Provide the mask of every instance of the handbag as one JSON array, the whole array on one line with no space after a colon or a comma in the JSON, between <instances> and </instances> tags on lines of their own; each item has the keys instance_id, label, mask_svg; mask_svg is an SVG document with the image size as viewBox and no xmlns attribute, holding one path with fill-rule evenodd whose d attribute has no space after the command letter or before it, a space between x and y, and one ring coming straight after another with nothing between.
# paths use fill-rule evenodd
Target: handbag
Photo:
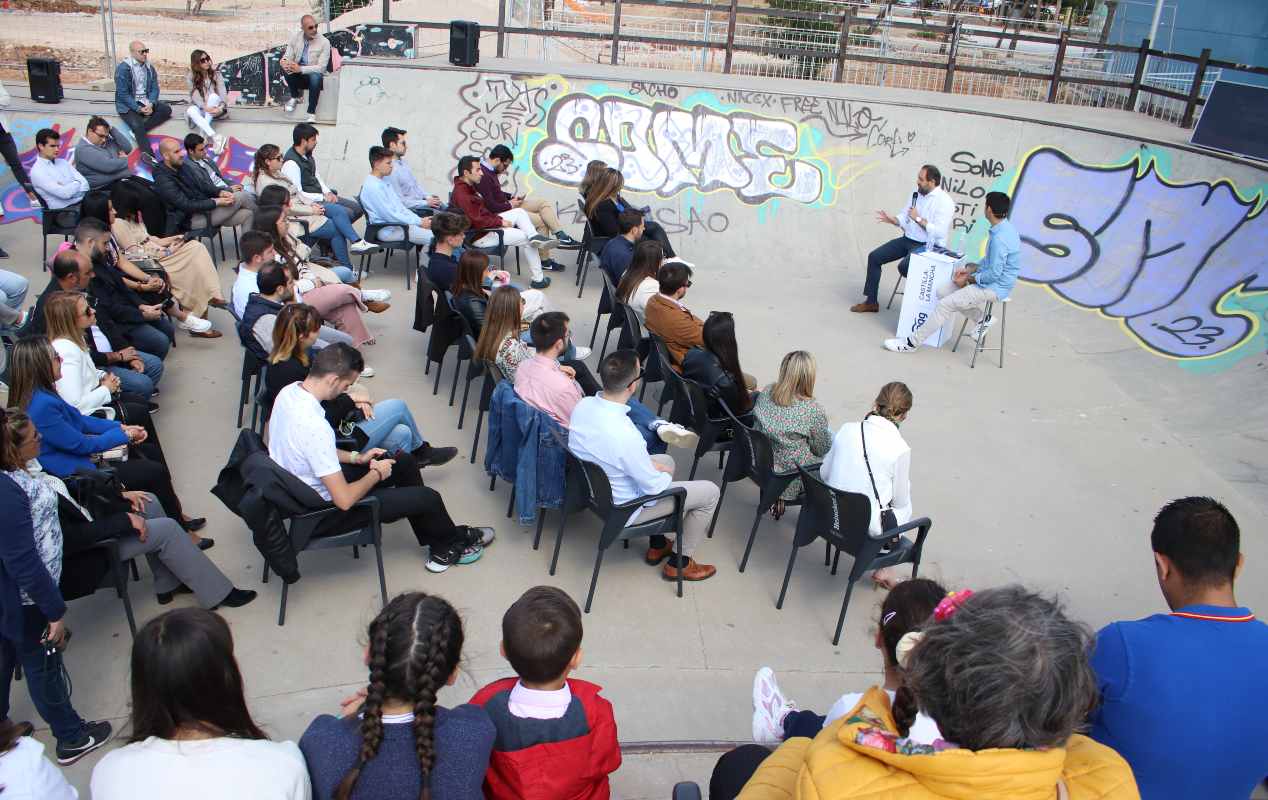
<instances>
[{"instance_id":1,"label":"handbag","mask_svg":"<svg viewBox=\"0 0 1268 800\"><path fill-rule=\"evenodd\" d=\"M868 458L864 431L866 419L873 414L868 413L860 427L860 433L862 442L863 454L874 496L878 506L882 505ZM880 520L882 532L892 530L898 527L896 515L891 505L887 505L880 510Z\"/></svg>"},{"instance_id":2,"label":"handbag","mask_svg":"<svg viewBox=\"0 0 1268 800\"><path fill-rule=\"evenodd\" d=\"M98 469L79 469L64 481L73 499L95 519L101 519L114 513L131 511L131 505L122 494L125 489L114 470L107 468Z\"/></svg>"}]
</instances>

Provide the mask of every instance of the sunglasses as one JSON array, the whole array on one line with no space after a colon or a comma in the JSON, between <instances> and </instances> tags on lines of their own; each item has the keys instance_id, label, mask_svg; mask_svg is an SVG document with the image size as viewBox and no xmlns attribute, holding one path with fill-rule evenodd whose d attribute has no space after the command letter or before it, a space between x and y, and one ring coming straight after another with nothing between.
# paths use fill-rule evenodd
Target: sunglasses
<instances>
[{"instance_id":1,"label":"sunglasses","mask_svg":"<svg viewBox=\"0 0 1268 800\"><path fill-rule=\"evenodd\" d=\"M304 26L304 30L314 30L318 29L316 25L311 25L307 26Z\"/></svg>"},{"instance_id":2,"label":"sunglasses","mask_svg":"<svg viewBox=\"0 0 1268 800\"><path fill-rule=\"evenodd\" d=\"M208 56L205 56L200 59L200 63L211 63L212 59Z\"/></svg>"},{"instance_id":3,"label":"sunglasses","mask_svg":"<svg viewBox=\"0 0 1268 800\"><path fill-rule=\"evenodd\" d=\"M147 54L151 51L147 48L146 48L139 51L140 54Z\"/></svg>"}]
</instances>

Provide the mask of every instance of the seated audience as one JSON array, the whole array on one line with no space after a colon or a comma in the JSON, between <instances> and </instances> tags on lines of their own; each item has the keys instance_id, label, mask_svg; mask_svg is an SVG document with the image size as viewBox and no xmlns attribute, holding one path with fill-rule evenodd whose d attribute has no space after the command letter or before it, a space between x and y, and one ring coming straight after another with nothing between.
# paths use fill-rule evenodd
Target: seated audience
<instances>
[{"instance_id":1,"label":"seated audience","mask_svg":"<svg viewBox=\"0 0 1268 800\"><path fill-rule=\"evenodd\" d=\"M357 380L364 364L359 353L348 345L336 344L319 351L313 358L308 375L302 382L289 384L277 393L269 423L269 453L274 462L311 486L322 498L345 512L367 495L379 498L382 523L408 519L419 545L430 548L426 569L439 574L455 564L475 562L495 536L493 528L454 525L439 493L422 485L417 464L409 453L400 453L394 458L385 458L386 452L378 448L360 452L337 451L334 435L320 403L335 399ZM319 525L315 535L346 528L349 522L340 515L332 515Z\"/></svg>"},{"instance_id":2,"label":"seated audience","mask_svg":"<svg viewBox=\"0 0 1268 800\"><path fill-rule=\"evenodd\" d=\"M384 147L370 147L369 156L371 170L362 185L359 197L370 224L391 226L378 231L378 240L385 242L403 241L407 236L411 243L422 246L432 243L431 219L421 217L405 205L387 179L393 169L394 156Z\"/></svg>"},{"instance_id":3,"label":"seated audience","mask_svg":"<svg viewBox=\"0 0 1268 800\"><path fill-rule=\"evenodd\" d=\"M514 372L514 385L518 396L530 405L548 414L558 423L566 428L573 409L583 396L597 392L600 387L582 362L565 360L562 364L560 360L569 343L569 318L565 313L556 311L542 314L533 321L529 331L535 354L521 363Z\"/></svg>"},{"instance_id":4,"label":"seated audience","mask_svg":"<svg viewBox=\"0 0 1268 800\"><path fill-rule=\"evenodd\" d=\"M893 700L877 686L814 739L794 736L769 755L754 745L723 755L713 774L711 800L808 797L836 800L877 796L910 797L971 797L986 800L1052 796L1122 800L1139 797L1129 766L1116 752L1076 732L1096 697L1095 676L1088 665L1089 635L1084 627L1068 618L1059 604L1015 585L974 593L966 591L945 602L920 633L908 634L911 650L897 659L902 663L902 687ZM909 729L917 711L924 712L937 726L941 737L931 744L917 741Z\"/></svg>"},{"instance_id":5,"label":"seated audience","mask_svg":"<svg viewBox=\"0 0 1268 800\"><path fill-rule=\"evenodd\" d=\"M171 118L171 107L160 99L160 88L157 70L148 60L149 49L141 42L134 40L129 45L129 57L120 62L115 71L115 110L131 131L142 154L142 159L152 166L155 162L147 134Z\"/></svg>"},{"instance_id":6,"label":"seated audience","mask_svg":"<svg viewBox=\"0 0 1268 800\"><path fill-rule=\"evenodd\" d=\"M94 800L154 800L180 797L189 800L210 800L214 798L268 798L272 800L308 800L312 792L303 756L293 742L272 742L254 721L245 701L243 679L235 657L230 626L217 614L198 608L179 608L150 619L137 634L132 644L130 743L107 754L92 771L91 790Z\"/></svg>"},{"instance_id":7,"label":"seated audience","mask_svg":"<svg viewBox=\"0 0 1268 800\"><path fill-rule=\"evenodd\" d=\"M532 280L530 286L535 289L544 289L550 285L550 279L544 275L542 263L538 250L558 243L554 239L537 233L526 211L517 207L497 214L489 211L478 187L484 177L479 159L474 156L463 156L459 161L453 187L452 201L467 217L471 225L478 229L492 231L503 228L501 242L508 247L518 247L528 263ZM477 247L490 247L498 244L498 237L491 232L471 243Z\"/></svg>"},{"instance_id":8,"label":"seated audience","mask_svg":"<svg viewBox=\"0 0 1268 800\"><path fill-rule=\"evenodd\" d=\"M932 619L939 604L947 601L948 593L940 584L928 579L913 579L898 583L887 595L881 606L873 644L882 653L884 681L882 686L892 705L898 692L909 692L902 684L903 659L908 653L909 634L920 630ZM823 716L809 710L801 710L781 692L772 669L762 666L754 677L752 731L753 741L762 744L773 744L795 737L815 738L823 728L855 709L864 695L857 692L843 694ZM936 724L912 706L908 696L903 707L915 713L915 718L902 720L910 739L921 744L931 745L941 737Z\"/></svg>"},{"instance_id":9,"label":"seated audience","mask_svg":"<svg viewBox=\"0 0 1268 800\"><path fill-rule=\"evenodd\" d=\"M433 447L424 439L410 410L401 399L388 399L374 404L367 389L360 384L354 384L333 400L322 403L331 426L343 434L353 418L351 435L358 439L358 447L363 450L382 448L389 454L404 450L410 453L421 467L436 466L449 462L457 453L456 447ZM265 407L270 409L278 392L289 384L302 381L309 375L310 351L315 347L321 324L320 315L310 306L303 304L291 304L278 311L272 329L272 346L267 361L269 366L265 376Z\"/></svg>"},{"instance_id":10,"label":"seated audience","mask_svg":"<svg viewBox=\"0 0 1268 800\"><path fill-rule=\"evenodd\" d=\"M44 745L30 735L30 723L18 723L11 720L0 721L0 786L5 786L17 799L27 798L45 800L78 800L78 793L65 777L44 754Z\"/></svg>"},{"instance_id":11,"label":"seated audience","mask_svg":"<svg viewBox=\"0 0 1268 800\"><path fill-rule=\"evenodd\" d=\"M177 594L193 593L201 605L208 608L245 606L256 597L256 591L235 589L229 580L188 536L177 521L169 518L155 495L137 491L125 491L106 498L98 492L97 501L110 504L109 514L95 507L95 515L79 504L61 479L43 470L39 462L40 434L25 414L11 409L1 435L5 437L4 447L17 455L25 476L9 473L26 490L34 508L50 501L52 515L38 517L36 525L52 527L47 538L58 541L60 560L63 542L67 550L78 550L108 539L118 539L120 559L125 561L144 555L154 576L157 601L161 606L170 603Z\"/></svg>"},{"instance_id":12,"label":"seated audience","mask_svg":"<svg viewBox=\"0 0 1268 800\"><path fill-rule=\"evenodd\" d=\"M14 346L11 356L9 404L17 409L25 410L42 437L39 458L45 470L59 477L68 477L77 471L96 469L91 456L104 453L117 453L125 447L130 457L125 460L109 459L109 465L125 485L132 489L152 493L190 535L191 540L205 549L214 545L214 540L200 538L196 532L206 526L206 519L186 516L174 489L161 446L146 427L84 415L57 394L55 385L61 376L61 362L46 337L22 339Z\"/></svg>"},{"instance_id":13,"label":"seated audience","mask_svg":"<svg viewBox=\"0 0 1268 800\"><path fill-rule=\"evenodd\" d=\"M444 203L440 197L425 190L415 177L405 158L408 148L406 130L388 126L381 134L382 146L388 149L394 157L392 169L386 180L394 189L405 206L420 215L444 208Z\"/></svg>"},{"instance_id":14,"label":"seated audience","mask_svg":"<svg viewBox=\"0 0 1268 800\"><path fill-rule=\"evenodd\" d=\"M579 195L583 200L587 197L589 190L594 183L605 174L609 164L601 160L595 159L588 162L582 178L578 186L578 191Z\"/></svg>"},{"instance_id":15,"label":"seated audience","mask_svg":"<svg viewBox=\"0 0 1268 800\"><path fill-rule=\"evenodd\" d=\"M702 329L703 346L690 348L682 362L682 373L684 377L701 385L710 399L709 417L716 419L725 419L725 413L717 401L721 400L741 422L749 423L753 403L750 391L757 383L742 370L739 361L733 315L729 312L711 312Z\"/></svg>"},{"instance_id":16,"label":"seated audience","mask_svg":"<svg viewBox=\"0 0 1268 800\"><path fill-rule=\"evenodd\" d=\"M599 265L607 275L613 286L619 286L622 278L634 257L636 244L642 236L644 229L644 217L639 211L628 209L618 214L618 225L619 235L609 240L602 249L599 258Z\"/></svg>"},{"instance_id":17,"label":"seated audience","mask_svg":"<svg viewBox=\"0 0 1268 800\"><path fill-rule=\"evenodd\" d=\"M600 465L611 483L613 502L619 504L644 496L657 494L671 487L683 487L687 493L684 506L684 530L677 533L682 536L682 562L674 553L673 542L661 535L651 537L645 560L651 566L667 559L662 575L667 580L676 580L681 569L683 580L704 580L716 574L715 566L697 563L691 556L704 539L719 498L718 486L708 481L673 481L674 460L666 454L649 455L644 438L631 420L628 402L637 392L642 373L637 354L632 350L619 350L605 357L600 368L601 394L584 398L574 407L570 420L569 449L579 458ZM669 498L638 510L629 522L645 521L672 514L674 505Z\"/></svg>"},{"instance_id":18,"label":"seated audience","mask_svg":"<svg viewBox=\"0 0 1268 800\"><path fill-rule=\"evenodd\" d=\"M882 511L892 511L899 526L913 519L910 478L911 450L899 431L912 406L912 393L903 382L890 382L883 386L875 399L873 407L860 423L847 422L837 432L820 468L820 478L830 487L863 495L869 498L871 505L870 533L875 536L884 532L881 522ZM875 571L872 576L877 585L891 589L896 580L893 569L887 567Z\"/></svg>"},{"instance_id":19,"label":"seated audience","mask_svg":"<svg viewBox=\"0 0 1268 800\"><path fill-rule=\"evenodd\" d=\"M172 294L183 308L196 317L206 319L208 307L223 308L226 304L221 291L219 278L213 258L204 243L178 235L163 237L151 236L143 223L139 192L125 183L112 192L108 211L110 230L123 253L129 259L149 259L162 268L168 279Z\"/></svg>"},{"instance_id":20,"label":"seated audience","mask_svg":"<svg viewBox=\"0 0 1268 800\"><path fill-rule=\"evenodd\" d=\"M223 152L227 144L227 138L215 133L212 123L228 117L228 95L223 78L207 52L201 49L194 49L190 57L190 70L186 77L186 83L189 94L186 115L190 125L198 129L212 144L217 153Z\"/></svg>"},{"instance_id":21,"label":"seated audience","mask_svg":"<svg viewBox=\"0 0 1268 800\"><path fill-rule=\"evenodd\" d=\"M20 274L6 270L0 270L0 330L8 331L22 329L31 317L22 310L30 285L29 281Z\"/></svg>"},{"instance_id":22,"label":"seated audience","mask_svg":"<svg viewBox=\"0 0 1268 800\"><path fill-rule=\"evenodd\" d=\"M84 135L75 147L73 165L76 171L86 179L91 190L107 189L114 183L132 175L128 157L133 148L126 135L114 128L101 116L91 116L85 126Z\"/></svg>"},{"instance_id":23,"label":"seated audience","mask_svg":"<svg viewBox=\"0 0 1268 800\"><path fill-rule=\"evenodd\" d=\"M274 184L262 190L258 197L258 208L278 207L281 211L280 219L271 227L261 222L257 228L257 221L264 219L257 213L253 219L253 228L267 232L278 241L285 239L297 258L304 261L321 262L323 269L327 269L336 276L339 282L352 284L357 282L356 273L348 266L314 255L305 238L314 238L306 232L304 225L292 215L293 203L290 195L282 186ZM271 221L275 215L270 211L265 217ZM379 293L390 297L390 292L383 291Z\"/></svg>"},{"instance_id":24,"label":"seated audience","mask_svg":"<svg viewBox=\"0 0 1268 800\"><path fill-rule=\"evenodd\" d=\"M617 298L634 312L641 326L646 326L646 308L648 301L659 293L660 288L657 276L664 261L662 248L657 241L641 241L635 246L634 254L630 263L617 286Z\"/></svg>"},{"instance_id":25,"label":"seated audience","mask_svg":"<svg viewBox=\"0 0 1268 800\"><path fill-rule=\"evenodd\" d=\"M243 261L239 263L236 278L231 291L231 305L236 316L240 319L245 312L250 295L258 291L258 272L266 265L275 264L274 237L267 233L251 230L244 233L240 240L240 250Z\"/></svg>"},{"instance_id":26,"label":"seated audience","mask_svg":"<svg viewBox=\"0 0 1268 800\"><path fill-rule=\"evenodd\" d=\"M559 588L539 585L526 591L503 615L501 650L518 676L492 682L473 695L471 704L483 707L498 731L484 784L484 797L490 800L555 800L559 798L609 798L609 775L622 765L616 723L611 703L600 695L601 686L568 676L580 666L583 631L582 615L575 601Z\"/></svg>"},{"instance_id":27,"label":"seated audience","mask_svg":"<svg viewBox=\"0 0 1268 800\"><path fill-rule=\"evenodd\" d=\"M245 190L243 184L230 182L220 170L214 159L210 155L204 137L192 132L183 139L186 152L185 166L194 171L192 177L200 182L209 182L209 189L213 189L217 192L228 191L232 193L240 206L254 211L257 204L255 196Z\"/></svg>"},{"instance_id":28,"label":"seated audience","mask_svg":"<svg viewBox=\"0 0 1268 800\"><path fill-rule=\"evenodd\" d=\"M50 210L68 208L78 205L90 188L88 181L68 160L59 156L61 140L58 131L45 128L36 133L36 158L30 169L30 179L35 190Z\"/></svg>"},{"instance_id":29,"label":"seated audience","mask_svg":"<svg viewBox=\"0 0 1268 800\"><path fill-rule=\"evenodd\" d=\"M363 210L356 200L339 196L337 191L327 185L318 171L314 152L318 142L319 130L310 123L301 123L294 126L292 134L293 146L285 153L282 171L292 184L299 188L302 199L310 203L323 205L328 216L332 216L333 206L338 206L346 212L349 222L354 222L363 216ZM356 238L349 238L349 242L357 242ZM374 245L368 245L366 249L372 249Z\"/></svg>"},{"instance_id":30,"label":"seated audience","mask_svg":"<svg viewBox=\"0 0 1268 800\"><path fill-rule=\"evenodd\" d=\"M95 314L88 297L80 292L57 292L50 297L45 307L47 335L61 362L61 376L56 385L58 395L86 415L101 409L109 409L113 415L117 396L121 390L120 378L97 368L92 359L85 341L85 332L94 322ZM147 416L145 406L141 405L136 414ZM127 420L138 424L143 424L140 418Z\"/></svg>"},{"instance_id":31,"label":"seated audience","mask_svg":"<svg viewBox=\"0 0 1268 800\"><path fill-rule=\"evenodd\" d=\"M1236 600L1233 586L1244 564L1238 524L1224 505L1208 497L1185 497L1166 504L1155 517L1150 542L1160 590L1171 613L1111 623L1099 632L1090 656L1101 699L1090 715L1090 737L1119 753L1131 767L1143 799L1251 796L1268 771L1268 746L1262 702L1268 695L1268 628ZM1202 702L1194 694L1204 690L1214 693L1219 702Z\"/></svg>"},{"instance_id":32,"label":"seated audience","mask_svg":"<svg viewBox=\"0 0 1268 800\"><path fill-rule=\"evenodd\" d=\"M645 216L645 227L641 240L652 240L660 243L666 257L674 258L676 254L663 228L649 217L651 209L634 207L620 195L624 182L623 176L619 170L609 167L590 182L585 191L584 212L591 225L592 234L597 237L609 238L620 236L619 214L624 211L633 210Z\"/></svg>"},{"instance_id":33,"label":"seated audience","mask_svg":"<svg viewBox=\"0 0 1268 800\"><path fill-rule=\"evenodd\" d=\"M505 378L514 383L518 366L534 356L535 350L524 340L523 305L522 295L513 287L504 285L494 290L489 299L484 323L481 328L474 357L477 361L494 362Z\"/></svg>"},{"instance_id":34,"label":"seated audience","mask_svg":"<svg viewBox=\"0 0 1268 800\"><path fill-rule=\"evenodd\" d=\"M825 409L814 397L817 370L816 361L810 353L799 350L788 353L781 362L778 381L756 396L753 413L756 424L770 439L775 472L784 472L819 463L832 446L833 436ZM796 500L802 491L801 481L799 477L792 481L770 511L776 520L783 514L785 501Z\"/></svg>"},{"instance_id":35,"label":"seated audience","mask_svg":"<svg viewBox=\"0 0 1268 800\"><path fill-rule=\"evenodd\" d=\"M329 40L319 34L317 20L311 15L305 15L301 21L301 30L292 36L283 52L280 64L290 97L285 104L286 114L292 113L298 100L307 88L307 120L314 123L319 98L324 84L323 75L331 58L331 46Z\"/></svg>"},{"instance_id":36,"label":"seated audience","mask_svg":"<svg viewBox=\"0 0 1268 800\"><path fill-rule=\"evenodd\" d=\"M398 594L369 624L365 662L370 674L363 701L346 716L320 715L310 724L299 743L309 768L315 800L416 800L421 797L451 798L479 798L496 732L487 712L468 703L451 709L438 705L437 695L442 688L456 683L464 639L463 623L454 608L442 598L418 592Z\"/></svg>"},{"instance_id":37,"label":"seated audience","mask_svg":"<svg viewBox=\"0 0 1268 800\"><path fill-rule=\"evenodd\" d=\"M693 315L681 301L691 285L692 268L679 262L668 262L661 266L658 273L659 293L648 300L645 312L646 329L661 339L665 344L675 370L681 373L683 358L690 349L703 347L703 321Z\"/></svg>"},{"instance_id":38,"label":"seated audience","mask_svg":"<svg viewBox=\"0 0 1268 800\"><path fill-rule=\"evenodd\" d=\"M152 169L156 187L168 211L168 232L177 232L213 230L222 226L237 227L247 224L251 217L251 211L237 195L227 189L222 190L196 178L202 172L193 166L184 164L185 156L180 143L171 139L164 139L159 145L160 162Z\"/></svg>"},{"instance_id":39,"label":"seated audience","mask_svg":"<svg viewBox=\"0 0 1268 800\"><path fill-rule=\"evenodd\" d=\"M479 338L484 324L488 302L493 284L493 274L490 269L488 255L475 250L468 250L463 253L458 263L458 269L451 290L456 310L470 324L475 338ZM524 318L530 321L540 315L547 306L545 296L540 290L530 289L520 292ZM584 359L589 353L589 348L573 348L570 344L568 358ZM584 355L577 355L579 350L584 350Z\"/></svg>"},{"instance_id":40,"label":"seated audience","mask_svg":"<svg viewBox=\"0 0 1268 800\"><path fill-rule=\"evenodd\" d=\"M290 202L286 209L289 217L309 223L307 236L328 241L337 261L343 265L351 265L351 251L360 252L376 248L368 243L362 244L361 237L352 226L347 210L342 205L310 203L304 196L298 184L291 181L282 168L283 161L280 149L276 145L264 144L255 153L252 171L252 185L260 206L266 205L263 194L269 186L279 186L286 191Z\"/></svg>"},{"instance_id":41,"label":"seated audience","mask_svg":"<svg viewBox=\"0 0 1268 800\"><path fill-rule=\"evenodd\" d=\"M238 329L240 340L260 362L266 361L272 346L273 333L278 315L294 297L294 281L283 264L271 263L263 266L256 274L255 291L249 295Z\"/></svg>"},{"instance_id":42,"label":"seated audience","mask_svg":"<svg viewBox=\"0 0 1268 800\"><path fill-rule=\"evenodd\" d=\"M59 588L62 566L60 535L55 513L56 499L51 492L40 492L35 502L26 489L36 481L26 472L26 461L5 435L0 443L0 512L6 521L4 543L0 550L0 686L0 720L10 720L10 692L15 669L19 665L34 707L48 725L55 741L58 764L68 766L107 743L114 731L108 721L86 722L71 705L70 687L62 654L69 636L65 620L67 608ZM0 421L7 430L7 413L0 408ZM30 723L18 723L28 734L34 730Z\"/></svg>"},{"instance_id":43,"label":"seated audience","mask_svg":"<svg viewBox=\"0 0 1268 800\"><path fill-rule=\"evenodd\" d=\"M554 203L540 196L510 195L502 188L501 177L507 173L514 159L512 151L506 145L495 145L481 162L482 176L478 189L485 201L485 207L491 212L497 214L515 208L526 210L536 231L540 234L554 237L558 244L576 246L580 244L562 229ZM548 269L563 270L564 266L552 261Z\"/></svg>"},{"instance_id":44,"label":"seated audience","mask_svg":"<svg viewBox=\"0 0 1268 800\"><path fill-rule=\"evenodd\" d=\"M470 224L466 217L461 214L442 212L432 216L432 232L434 236L434 246L426 267L428 276L438 291L452 291L452 286L458 271L458 261L462 253L465 236Z\"/></svg>"}]
</instances>

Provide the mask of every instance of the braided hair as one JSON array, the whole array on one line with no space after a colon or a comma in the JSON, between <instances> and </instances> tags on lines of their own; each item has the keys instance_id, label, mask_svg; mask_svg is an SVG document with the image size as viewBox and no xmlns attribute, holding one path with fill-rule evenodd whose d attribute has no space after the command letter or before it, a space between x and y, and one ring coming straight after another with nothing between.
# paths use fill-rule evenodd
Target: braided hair
<instances>
[{"instance_id":1,"label":"braided hair","mask_svg":"<svg viewBox=\"0 0 1268 800\"><path fill-rule=\"evenodd\" d=\"M415 746L420 768L420 800L431 800L431 777L435 764L434 734L438 693L458 664L464 637L461 619L451 605L440 597L412 591L396 596L369 625L369 682L361 720L362 743L356 763L343 778L333 794L333 800L349 800L364 766L376 756L384 738L383 707L387 700L413 704Z\"/></svg>"},{"instance_id":2,"label":"braided hair","mask_svg":"<svg viewBox=\"0 0 1268 800\"><path fill-rule=\"evenodd\" d=\"M898 643L906 633L921 630L930 619L939 602L946 596L947 590L935 581L922 578L918 578L900 582L889 593L882 604L879 630L883 656L887 667L896 667L898 674L902 675L903 665L897 652ZM916 699L904 680L895 691L895 697L891 709L900 735L907 736L919 710Z\"/></svg>"}]
</instances>

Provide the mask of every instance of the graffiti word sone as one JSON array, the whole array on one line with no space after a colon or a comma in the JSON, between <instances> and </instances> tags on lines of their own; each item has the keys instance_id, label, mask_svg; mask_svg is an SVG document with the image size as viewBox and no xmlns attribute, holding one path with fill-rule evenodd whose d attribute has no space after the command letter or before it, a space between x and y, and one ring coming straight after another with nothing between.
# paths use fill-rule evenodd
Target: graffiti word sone
<instances>
[{"instance_id":1,"label":"graffiti word sone","mask_svg":"<svg viewBox=\"0 0 1268 800\"><path fill-rule=\"evenodd\" d=\"M978 177L995 178L1001 175L1005 169L1004 163L998 159L988 158L980 159L971 152L967 151L958 151L951 156L952 172L959 174L965 174Z\"/></svg>"},{"instance_id":2,"label":"graffiti word sone","mask_svg":"<svg viewBox=\"0 0 1268 800\"><path fill-rule=\"evenodd\" d=\"M530 86L524 82L505 77L482 76L460 89L460 97L468 112L458 125L462 137L452 153L456 157L469 154L482 155L495 144L505 144L513 149L519 143L521 132L539 126L544 116L543 105L549 90L544 86Z\"/></svg>"},{"instance_id":3,"label":"graffiti word sone","mask_svg":"<svg viewBox=\"0 0 1268 800\"><path fill-rule=\"evenodd\" d=\"M565 185L578 185L588 161L599 159L623 172L626 189L669 197L688 188L703 191L729 189L746 203L759 204L777 196L808 203L819 198L824 180L819 166L796 158L799 145L798 127L788 120L765 118L746 112L723 113L699 106L690 111L657 102L650 105L620 97L595 98L584 94L572 94L560 98L551 106L547 122L547 137L533 149L533 166L538 175Z\"/></svg>"},{"instance_id":4,"label":"graffiti word sone","mask_svg":"<svg viewBox=\"0 0 1268 800\"><path fill-rule=\"evenodd\" d=\"M1221 310L1221 303L1231 295L1268 292L1268 259L1263 244L1268 241L1268 214L1252 214L1256 202L1241 200L1226 181L1171 184L1158 174L1155 161L1139 154L1126 164L1110 166L1083 165L1053 148L1040 148L1029 155L1018 173L1011 216L1023 243L1021 278L1046 285L1070 302L1122 320L1128 329L1148 350L1180 359L1208 357L1235 349L1256 334L1256 322L1244 315ZM1149 165L1141 172L1140 165L1145 158Z\"/></svg>"},{"instance_id":5,"label":"graffiti word sone","mask_svg":"<svg viewBox=\"0 0 1268 800\"><path fill-rule=\"evenodd\" d=\"M1006 167L1003 161L993 158L980 158L970 151L958 151L951 156L951 174L942 176L941 187L954 197L956 207L952 230L963 230L966 234L971 232L977 224L981 213L982 201L989 190L987 184L1004 173Z\"/></svg>"}]
</instances>

